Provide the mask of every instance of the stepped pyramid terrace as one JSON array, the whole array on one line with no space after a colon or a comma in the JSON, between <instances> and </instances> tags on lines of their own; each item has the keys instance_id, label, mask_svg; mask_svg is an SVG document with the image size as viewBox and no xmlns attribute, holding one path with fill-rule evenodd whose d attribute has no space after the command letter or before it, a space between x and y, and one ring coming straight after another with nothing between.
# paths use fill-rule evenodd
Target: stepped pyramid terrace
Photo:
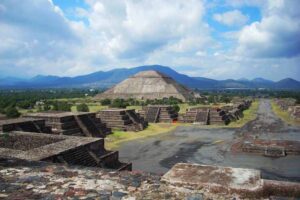
<instances>
[{"instance_id":1,"label":"stepped pyramid terrace","mask_svg":"<svg viewBox=\"0 0 300 200\"><path fill-rule=\"evenodd\" d=\"M105 123L109 128L113 129L119 129L125 131L140 131L144 130L147 126L148 124L144 119L140 117L138 113L136 113L134 109L122 109L113 108L109 109L102 110L97 114L97 118Z\"/></svg>"},{"instance_id":2,"label":"stepped pyramid terrace","mask_svg":"<svg viewBox=\"0 0 300 200\"><path fill-rule=\"evenodd\" d=\"M174 110L172 106L164 105L149 105L143 107L141 111L140 109L139 112L140 116L144 118L147 122L152 123L171 123L177 121L178 113Z\"/></svg>"},{"instance_id":3,"label":"stepped pyramid terrace","mask_svg":"<svg viewBox=\"0 0 300 200\"><path fill-rule=\"evenodd\" d=\"M111 129L107 127L105 123L104 123L98 118L96 118L96 113L83 113L61 112L42 112L40 113L28 113L23 117L29 118L45 120L46 125L51 128L52 133L57 134L70 135L77 136L100 137L104 137L111 133Z\"/></svg>"},{"instance_id":4,"label":"stepped pyramid terrace","mask_svg":"<svg viewBox=\"0 0 300 200\"><path fill-rule=\"evenodd\" d=\"M178 83L170 77L164 74L157 71L149 70L151 71L144 71L140 72L129 78L125 80L108 90L103 93L99 94L94 98L99 99L106 99L104 98L113 99L120 98L125 99L129 99L129 98L146 100L147 99L161 99L165 98L174 97L182 100L183 101L187 101L190 99L194 99L196 95L190 90L184 86Z\"/></svg>"},{"instance_id":5,"label":"stepped pyramid terrace","mask_svg":"<svg viewBox=\"0 0 300 200\"><path fill-rule=\"evenodd\" d=\"M64 113L41 113L29 114L34 118L22 118L6 120L0 120L0 158L9 158L20 159L30 161L43 161L57 163L61 163L67 165L76 165L90 167L97 167L115 170L131 170L131 163L123 163L119 161L119 151L109 151L104 148L104 138L101 137L103 132L99 132L99 128L96 124L91 125L92 119L96 120L95 115L90 113L80 114L72 114L68 112Z\"/></svg>"}]
</instances>

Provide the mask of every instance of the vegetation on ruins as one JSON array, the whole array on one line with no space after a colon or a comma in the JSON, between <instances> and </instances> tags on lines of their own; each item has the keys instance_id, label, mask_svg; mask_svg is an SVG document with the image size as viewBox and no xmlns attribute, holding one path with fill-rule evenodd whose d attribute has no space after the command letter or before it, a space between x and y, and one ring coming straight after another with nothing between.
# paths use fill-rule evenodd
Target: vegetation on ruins
<instances>
[{"instance_id":1,"label":"vegetation on ruins","mask_svg":"<svg viewBox=\"0 0 300 200\"><path fill-rule=\"evenodd\" d=\"M110 105L111 104L111 100L106 98L107 99L104 99L100 100L102 106L103 104L105 106L106 105Z\"/></svg>"},{"instance_id":2,"label":"vegetation on ruins","mask_svg":"<svg viewBox=\"0 0 300 200\"><path fill-rule=\"evenodd\" d=\"M89 108L87 104L83 103L78 105L77 104L77 108L76 106L78 112L89 112Z\"/></svg>"},{"instance_id":3,"label":"vegetation on ruins","mask_svg":"<svg viewBox=\"0 0 300 200\"><path fill-rule=\"evenodd\" d=\"M17 107L8 107L5 112L7 117L10 118L17 118L21 115L20 114L16 108Z\"/></svg>"},{"instance_id":4,"label":"vegetation on ruins","mask_svg":"<svg viewBox=\"0 0 300 200\"><path fill-rule=\"evenodd\" d=\"M256 119L257 115L257 113L259 105L259 101L253 101L251 105L248 109L243 112L244 117L236 121L230 123L227 127L238 128L243 126L247 123L251 121Z\"/></svg>"},{"instance_id":5,"label":"vegetation on ruins","mask_svg":"<svg viewBox=\"0 0 300 200\"><path fill-rule=\"evenodd\" d=\"M56 101L52 103L53 106L52 110L57 111L71 111L71 107L72 105L67 102L61 101Z\"/></svg>"},{"instance_id":6,"label":"vegetation on ruins","mask_svg":"<svg viewBox=\"0 0 300 200\"><path fill-rule=\"evenodd\" d=\"M288 111L282 110L278 104L277 105L273 99L271 102L272 109L274 113L278 116L285 122L289 124L296 125L300 125L298 121L292 118L290 114L289 115Z\"/></svg>"}]
</instances>

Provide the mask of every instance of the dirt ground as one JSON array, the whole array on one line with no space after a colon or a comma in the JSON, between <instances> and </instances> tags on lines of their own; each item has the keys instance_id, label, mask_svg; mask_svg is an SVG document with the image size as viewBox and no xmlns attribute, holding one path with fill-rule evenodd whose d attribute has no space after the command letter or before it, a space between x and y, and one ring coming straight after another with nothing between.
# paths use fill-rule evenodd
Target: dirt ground
<instances>
[{"instance_id":1,"label":"dirt ground","mask_svg":"<svg viewBox=\"0 0 300 200\"><path fill-rule=\"evenodd\" d=\"M300 128L286 124L272 112L270 100L266 99L261 99L259 105L258 116L254 121L250 122L243 127L238 129L231 129L227 128L219 129L204 129L196 126L178 127L175 131L150 138L123 143L120 147L120 159L124 161L129 161L133 163L133 169L157 173L165 173L176 163L180 162L205 164L258 169L262 171L263 178L281 180L300 181L300 156L290 155L279 158L272 158L259 155L234 152L230 151L231 146L235 140L253 135L260 139L271 139L294 140L300 141Z\"/></svg>"}]
</instances>

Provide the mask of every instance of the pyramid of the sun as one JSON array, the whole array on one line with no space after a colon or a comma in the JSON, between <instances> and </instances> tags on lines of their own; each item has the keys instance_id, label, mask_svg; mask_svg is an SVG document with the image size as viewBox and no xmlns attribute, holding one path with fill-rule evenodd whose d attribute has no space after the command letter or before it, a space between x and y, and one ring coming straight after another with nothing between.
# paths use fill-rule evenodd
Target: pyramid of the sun
<instances>
[{"instance_id":1,"label":"pyramid of the sun","mask_svg":"<svg viewBox=\"0 0 300 200\"><path fill-rule=\"evenodd\" d=\"M116 85L103 93L99 94L94 98L99 99L106 99L104 98L114 99L118 98L127 99L131 98L136 99L157 99L168 98L172 96L176 98L180 99L184 101L195 98L194 93L182 85L178 83L170 77L157 71L151 71L142 71Z\"/></svg>"}]
</instances>

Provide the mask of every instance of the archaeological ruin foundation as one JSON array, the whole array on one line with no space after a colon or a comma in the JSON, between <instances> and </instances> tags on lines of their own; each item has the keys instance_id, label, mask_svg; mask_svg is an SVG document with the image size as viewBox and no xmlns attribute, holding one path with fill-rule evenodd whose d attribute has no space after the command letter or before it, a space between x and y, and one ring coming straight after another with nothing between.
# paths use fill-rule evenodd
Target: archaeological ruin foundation
<instances>
[{"instance_id":1,"label":"archaeological ruin foundation","mask_svg":"<svg viewBox=\"0 0 300 200\"><path fill-rule=\"evenodd\" d=\"M143 107L141 111L140 109L139 112L140 116L144 118L147 122L152 123L171 123L177 121L178 115L178 114L174 109L172 106L164 105L149 105Z\"/></svg>"},{"instance_id":2,"label":"archaeological ruin foundation","mask_svg":"<svg viewBox=\"0 0 300 200\"><path fill-rule=\"evenodd\" d=\"M130 99L130 98L143 100L150 99L160 99L174 97L183 101L187 101L193 99L197 96L194 92L188 89L184 86L178 83L170 77L157 71L144 71L138 73L131 77L125 80L108 90L100 94L95 97L96 100L108 98L109 99L114 99L118 98L125 99Z\"/></svg>"},{"instance_id":3,"label":"archaeological ruin foundation","mask_svg":"<svg viewBox=\"0 0 300 200\"><path fill-rule=\"evenodd\" d=\"M96 113L83 113L61 112L45 112L41 113L28 113L23 117L44 120L47 126L51 128L52 133L57 134L70 135L77 136L100 137L104 138L107 135L111 133L111 129L107 127L105 123L104 123L98 118L96 118Z\"/></svg>"},{"instance_id":4,"label":"archaeological ruin foundation","mask_svg":"<svg viewBox=\"0 0 300 200\"><path fill-rule=\"evenodd\" d=\"M134 109L118 109L110 108L112 109L107 109L99 111L97 115L97 118L103 122L110 128L117 129L125 131L140 131L144 130L147 126L148 125L146 121L136 113Z\"/></svg>"},{"instance_id":5,"label":"archaeological ruin foundation","mask_svg":"<svg viewBox=\"0 0 300 200\"><path fill-rule=\"evenodd\" d=\"M243 116L243 111L247 109L251 106L251 101L247 100L243 100L245 101L236 102L232 105L230 106L224 106L220 108L208 107L197 107L191 108L184 113L185 114L180 114L178 118L178 121L184 123L193 123L203 125L226 125L233 121L240 120Z\"/></svg>"},{"instance_id":6,"label":"archaeological ruin foundation","mask_svg":"<svg viewBox=\"0 0 300 200\"><path fill-rule=\"evenodd\" d=\"M56 163L60 163L68 165L77 165L89 167L98 167L119 170L131 170L131 163L121 163L118 159L118 151L107 151L104 147L104 138L82 137L46 134L29 132L11 131L13 132L0 133L0 158L13 158L31 161L43 161Z\"/></svg>"},{"instance_id":7,"label":"archaeological ruin foundation","mask_svg":"<svg viewBox=\"0 0 300 200\"><path fill-rule=\"evenodd\" d=\"M35 114L30 114L32 118L27 117L0 121L0 158L11 158L22 159L30 161L44 161L58 163L62 163L68 165L79 165L89 167L98 167L116 170L131 170L131 163L123 163L118 160L119 156L118 151L107 151L104 147L104 138L102 137L98 127L94 124L90 125L91 119L96 120L95 114L77 114L79 115L68 113L52 113L48 115L45 113L37 113ZM75 116L79 116L81 121L82 124L77 124L78 122Z\"/></svg>"}]
</instances>

